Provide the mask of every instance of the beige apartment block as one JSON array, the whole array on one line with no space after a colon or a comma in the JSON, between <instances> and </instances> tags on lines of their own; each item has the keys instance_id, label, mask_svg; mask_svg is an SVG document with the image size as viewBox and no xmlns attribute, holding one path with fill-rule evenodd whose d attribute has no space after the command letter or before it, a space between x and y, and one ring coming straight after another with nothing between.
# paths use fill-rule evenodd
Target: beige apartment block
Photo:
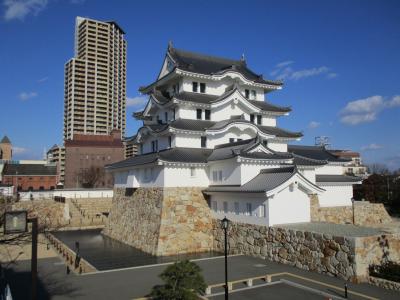
<instances>
[{"instance_id":1,"label":"beige apartment block","mask_svg":"<svg viewBox=\"0 0 400 300\"><path fill-rule=\"evenodd\" d=\"M124 31L114 22L105 22L77 17L75 32L75 56L65 64L64 125L64 140L74 140L74 134L101 135L109 135L113 129L119 130L123 137L125 130L126 88L126 49L127 45L124 35Z\"/></svg>"}]
</instances>

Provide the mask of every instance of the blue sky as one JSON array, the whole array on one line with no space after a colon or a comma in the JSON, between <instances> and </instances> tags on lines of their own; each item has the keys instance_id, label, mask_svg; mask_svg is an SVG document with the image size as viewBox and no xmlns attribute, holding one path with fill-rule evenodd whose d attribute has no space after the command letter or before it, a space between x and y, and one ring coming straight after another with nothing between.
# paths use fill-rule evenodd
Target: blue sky
<instances>
[{"instance_id":1,"label":"blue sky","mask_svg":"<svg viewBox=\"0 0 400 300\"><path fill-rule=\"evenodd\" d=\"M239 58L244 53L249 66L255 71L271 79L282 78L285 83L283 90L268 94L267 98L273 103L292 106L294 112L278 121L280 127L305 132L301 144L314 144L314 136L329 136L333 147L360 151L367 163L382 162L393 168L400 168L400 74L400 1L174 1L157 1L29 0L24 1L0 0L0 99L1 103L0 136L7 134L15 146L15 159L40 158L44 150L62 141L64 63L73 56L75 16L80 16L103 20L115 20L126 32L128 45L127 86L128 101L127 118L127 133L132 136L140 124L131 117L132 112L139 110L144 104L137 90L139 86L152 82L157 75L169 40L178 48L220 56Z\"/></svg>"}]
</instances>

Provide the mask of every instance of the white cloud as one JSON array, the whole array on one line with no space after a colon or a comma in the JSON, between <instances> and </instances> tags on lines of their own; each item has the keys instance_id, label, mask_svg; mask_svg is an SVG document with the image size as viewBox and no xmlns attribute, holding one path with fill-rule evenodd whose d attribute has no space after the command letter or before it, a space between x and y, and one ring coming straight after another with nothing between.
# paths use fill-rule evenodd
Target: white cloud
<instances>
[{"instance_id":1,"label":"white cloud","mask_svg":"<svg viewBox=\"0 0 400 300\"><path fill-rule=\"evenodd\" d=\"M5 8L4 18L7 22L15 19L21 20L25 20L24 19L27 15L32 14L35 16L39 14L48 4L48 0L4 0L3 3L6 9Z\"/></svg>"},{"instance_id":2,"label":"white cloud","mask_svg":"<svg viewBox=\"0 0 400 300\"><path fill-rule=\"evenodd\" d=\"M327 78L332 79L337 77L338 75L338 74L333 72L328 74L327 73Z\"/></svg>"},{"instance_id":3,"label":"white cloud","mask_svg":"<svg viewBox=\"0 0 400 300\"><path fill-rule=\"evenodd\" d=\"M13 146L12 148L13 154L22 154L27 152L29 150L26 148Z\"/></svg>"},{"instance_id":4,"label":"white cloud","mask_svg":"<svg viewBox=\"0 0 400 300\"><path fill-rule=\"evenodd\" d=\"M23 101L25 101L33 98L38 96L38 93L36 92L21 92L18 96L19 99Z\"/></svg>"},{"instance_id":5,"label":"white cloud","mask_svg":"<svg viewBox=\"0 0 400 300\"><path fill-rule=\"evenodd\" d=\"M130 98L128 97L126 102L126 106L129 107L136 107L143 106L147 103L148 97L146 96L138 96L136 97Z\"/></svg>"},{"instance_id":6,"label":"white cloud","mask_svg":"<svg viewBox=\"0 0 400 300\"><path fill-rule=\"evenodd\" d=\"M364 151L373 150L377 150L383 148L383 146L375 143L371 143L371 144L364 146L361 147L361 150Z\"/></svg>"},{"instance_id":7,"label":"white cloud","mask_svg":"<svg viewBox=\"0 0 400 300\"><path fill-rule=\"evenodd\" d=\"M42 83L48 80L50 78L48 77L44 77L36 81L39 83Z\"/></svg>"},{"instance_id":8,"label":"white cloud","mask_svg":"<svg viewBox=\"0 0 400 300\"><path fill-rule=\"evenodd\" d=\"M389 109L395 107L400 106L400 96L396 95L391 100L385 100L381 95L375 95L367 98L351 101L342 109L340 113L343 116L339 119L343 124L355 125L363 123L371 122L377 119L378 114L385 109Z\"/></svg>"},{"instance_id":9,"label":"white cloud","mask_svg":"<svg viewBox=\"0 0 400 300\"><path fill-rule=\"evenodd\" d=\"M294 63L294 61L284 61L280 63L279 63L274 67L278 69L281 68L282 68Z\"/></svg>"},{"instance_id":10,"label":"white cloud","mask_svg":"<svg viewBox=\"0 0 400 300\"><path fill-rule=\"evenodd\" d=\"M322 124L321 123L314 121L312 121L308 124L308 128L313 129L318 127Z\"/></svg>"},{"instance_id":11,"label":"white cloud","mask_svg":"<svg viewBox=\"0 0 400 300\"><path fill-rule=\"evenodd\" d=\"M295 61L284 61L276 65L274 70L269 74L275 77L280 80L286 79L293 80L297 80L305 78L319 75L323 74L327 74L327 78L333 78L337 76L337 73L327 73L331 70L328 67L324 66L312 68L308 69L296 70L291 66Z\"/></svg>"}]
</instances>

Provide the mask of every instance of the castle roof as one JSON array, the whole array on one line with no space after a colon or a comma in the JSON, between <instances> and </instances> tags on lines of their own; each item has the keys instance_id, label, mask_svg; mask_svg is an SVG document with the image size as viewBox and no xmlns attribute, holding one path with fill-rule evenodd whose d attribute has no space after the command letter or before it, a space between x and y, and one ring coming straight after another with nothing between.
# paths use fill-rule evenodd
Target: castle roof
<instances>
[{"instance_id":1,"label":"castle roof","mask_svg":"<svg viewBox=\"0 0 400 300\"><path fill-rule=\"evenodd\" d=\"M280 81L268 80L263 78L263 76L255 73L247 67L245 60L236 60L213 56L202 54L174 48L170 46L168 49L168 53L174 61L177 67L178 68L186 71L208 75L221 74L228 71L235 71L243 75L248 80L258 83L281 86L283 83Z\"/></svg>"},{"instance_id":2,"label":"castle roof","mask_svg":"<svg viewBox=\"0 0 400 300\"><path fill-rule=\"evenodd\" d=\"M354 176L342 175L316 175L316 182L319 183L341 183L358 182L362 181L362 178Z\"/></svg>"},{"instance_id":3,"label":"castle roof","mask_svg":"<svg viewBox=\"0 0 400 300\"><path fill-rule=\"evenodd\" d=\"M0 142L0 143L5 144L11 144L11 142L9 138L5 135Z\"/></svg>"},{"instance_id":4,"label":"castle roof","mask_svg":"<svg viewBox=\"0 0 400 300\"><path fill-rule=\"evenodd\" d=\"M351 161L348 159L340 158L334 155L325 149L325 147L321 146L313 146L293 145L288 145L288 152L291 152L302 158L312 159L318 161L336 162L340 163L341 162L345 163Z\"/></svg>"}]
</instances>

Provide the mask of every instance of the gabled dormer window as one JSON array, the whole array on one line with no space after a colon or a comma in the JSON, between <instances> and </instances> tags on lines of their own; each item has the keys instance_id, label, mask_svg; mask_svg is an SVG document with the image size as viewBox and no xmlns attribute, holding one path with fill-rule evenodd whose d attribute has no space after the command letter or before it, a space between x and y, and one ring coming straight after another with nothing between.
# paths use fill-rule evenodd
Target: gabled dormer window
<instances>
[{"instance_id":1,"label":"gabled dormer window","mask_svg":"<svg viewBox=\"0 0 400 300\"><path fill-rule=\"evenodd\" d=\"M194 92L198 92L198 82L192 82L192 91Z\"/></svg>"},{"instance_id":2,"label":"gabled dormer window","mask_svg":"<svg viewBox=\"0 0 400 300\"><path fill-rule=\"evenodd\" d=\"M256 91L255 90L251 90L250 97L250 99L255 100L256 98Z\"/></svg>"},{"instance_id":3,"label":"gabled dormer window","mask_svg":"<svg viewBox=\"0 0 400 300\"><path fill-rule=\"evenodd\" d=\"M204 83L200 83L200 93L205 93L206 91L206 84Z\"/></svg>"},{"instance_id":4,"label":"gabled dormer window","mask_svg":"<svg viewBox=\"0 0 400 300\"><path fill-rule=\"evenodd\" d=\"M255 122L255 115L254 114L250 114L250 122L253 123Z\"/></svg>"},{"instance_id":5,"label":"gabled dormer window","mask_svg":"<svg viewBox=\"0 0 400 300\"><path fill-rule=\"evenodd\" d=\"M165 123L168 123L168 112L165 112L164 115L165 119Z\"/></svg>"},{"instance_id":6,"label":"gabled dormer window","mask_svg":"<svg viewBox=\"0 0 400 300\"><path fill-rule=\"evenodd\" d=\"M245 98L248 99L249 99L250 91L247 89L245 89Z\"/></svg>"},{"instance_id":7,"label":"gabled dormer window","mask_svg":"<svg viewBox=\"0 0 400 300\"><path fill-rule=\"evenodd\" d=\"M262 116L261 115L257 115L257 124L260 125L262 124Z\"/></svg>"}]
</instances>

